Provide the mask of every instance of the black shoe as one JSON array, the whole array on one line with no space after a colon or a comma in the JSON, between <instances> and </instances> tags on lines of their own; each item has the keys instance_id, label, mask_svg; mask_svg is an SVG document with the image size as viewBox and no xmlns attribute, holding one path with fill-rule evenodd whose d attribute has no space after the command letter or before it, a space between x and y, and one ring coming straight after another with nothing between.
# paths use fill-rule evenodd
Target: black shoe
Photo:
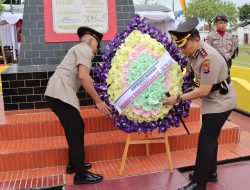
<instances>
[{"instance_id":1,"label":"black shoe","mask_svg":"<svg viewBox=\"0 0 250 190\"><path fill-rule=\"evenodd\" d=\"M211 173L210 173L209 177L208 182L218 182L217 173L215 172ZM189 179L191 182L193 178L193 174L189 174Z\"/></svg>"},{"instance_id":2,"label":"black shoe","mask_svg":"<svg viewBox=\"0 0 250 190\"><path fill-rule=\"evenodd\" d=\"M103 176L91 173L92 172L86 171L86 173L80 176L81 175L76 175L75 173L74 179L74 183L75 185L80 184L93 184L98 183L102 181L103 181Z\"/></svg>"},{"instance_id":3,"label":"black shoe","mask_svg":"<svg viewBox=\"0 0 250 190\"><path fill-rule=\"evenodd\" d=\"M69 174L75 173L75 169L72 165L68 164L67 163L66 169L66 173ZM92 168L92 164L90 163L85 163L84 165L84 169L87 170L91 169Z\"/></svg>"},{"instance_id":4,"label":"black shoe","mask_svg":"<svg viewBox=\"0 0 250 190\"><path fill-rule=\"evenodd\" d=\"M190 182L187 186L177 189L180 190L206 190L206 185L197 183L198 182Z\"/></svg>"}]
</instances>

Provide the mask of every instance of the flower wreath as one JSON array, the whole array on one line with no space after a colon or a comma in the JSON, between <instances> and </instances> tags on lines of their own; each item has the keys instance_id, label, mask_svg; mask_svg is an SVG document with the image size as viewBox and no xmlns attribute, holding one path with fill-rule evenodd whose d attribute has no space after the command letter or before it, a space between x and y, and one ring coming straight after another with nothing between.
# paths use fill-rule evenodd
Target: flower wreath
<instances>
[{"instance_id":1,"label":"flower wreath","mask_svg":"<svg viewBox=\"0 0 250 190\"><path fill-rule=\"evenodd\" d=\"M189 110L191 101L184 101L175 106L164 106L162 102L168 91L170 95L177 95L183 92L188 92L193 86L189 74L184 75L182 71L187 64L187 58L180 55L180 51L176 46L166 35L166 34L153 27L146 25L139 15L135 15L135 16L125 30L113 38L106 47L106 51L102 57L105 63L100 63L96 68L97 75L102 82L96 85L96 89L102 100L103 100L109 105L110 105L113 111L112 115L115 119L114 124L122 130L128 133L137 132L144 132L151 131L157 128L159 132L164 132L170 127L178 127L180 124L180 118L177 116L187 117ZM120 114L118 112L110 103L117 99L127 87L137 79L167 51L175 61L167 72L161 76L152 84Z\"/></svg>"}]
</instances>

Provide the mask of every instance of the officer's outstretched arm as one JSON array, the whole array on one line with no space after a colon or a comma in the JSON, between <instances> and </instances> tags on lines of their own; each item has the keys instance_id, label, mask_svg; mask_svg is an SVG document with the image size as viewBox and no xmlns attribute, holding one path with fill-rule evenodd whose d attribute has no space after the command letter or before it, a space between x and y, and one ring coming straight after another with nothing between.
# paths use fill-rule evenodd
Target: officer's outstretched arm
<instances>
[{"instance_id":1,"label":"officer's outstretched arm","mask_svg":"<svg viewBox=\"0 0 250 190\"><path fill-rule=\"evenodd\" d=\"M201 84L199 88L195 88L194 90L187 93L185 93L181 95L180 96L181 100L183 101L195 99L205 96L207 96L210 92L213 85L207 84L206 85L202 84ZM166 97L163 102L164 105L173 105L177 103L177 96L169 96L171 97Z\"/></svg>"},{"instance_id":2,"label":"officer's outstretched arm","mask_svg":"<svg viewBox=\"0 0 250 190\"><path fill-rule=\"evenodd\" d=\"M190 100L198 98L205 96L207 96L210 92L213 85L211 84L202 84L198 87L200 88L194 88L194 90L184 94L181 96L183 101L187 100Z\"/></svg>"},{"instance_id":3,"label":"officer's outstretched arm","mask_svg":"<svg viewBox=\"0 0 250 190\"><path fill-rule=\"evenodd\" d=\"M110 110L111 110L100 98L93 84L93 79L90 77L89 72L90 74L90 69L85 66L80 64L78 68L78 76L80 80L82 85L86 91L92 98L94 100L97 107L99 109L104 112L108 114L110 114Z\"/></svg>"}]
</instances>

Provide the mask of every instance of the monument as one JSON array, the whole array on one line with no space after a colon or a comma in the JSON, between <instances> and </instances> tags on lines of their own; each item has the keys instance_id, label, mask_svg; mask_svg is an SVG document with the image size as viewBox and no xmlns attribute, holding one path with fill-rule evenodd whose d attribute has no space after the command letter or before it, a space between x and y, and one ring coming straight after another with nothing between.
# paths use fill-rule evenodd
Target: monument
<instances>
[{"instance_id":1,"label":"monument","mask_svg":"<svg viewBox=\"0 0 250 190\"><path fill-rule=\"evenodd\" d=\"M53 73L55 69L70 48L77 43L78 39L76 33L77 26L86 25L94 28L100 31L104 34L104 40L101 45L101 51L103 51L108 41L114 37L116 33L120 32L126 27L130 20L134 15L134 6L132 0L125 1L119 0L56 0L26 0L24 7L21 50L18 63L12 65L1 74L2 80L4 107L5 111L10 110L37 109L48 107L47 106L43 96L49 78ZM81 105L93 105L93 101L82 88L78 94ZM94 70L97 63L102 62L100 51L95 57L91 74L95 80L99 80Z\"/></svg>"}]
</instances>

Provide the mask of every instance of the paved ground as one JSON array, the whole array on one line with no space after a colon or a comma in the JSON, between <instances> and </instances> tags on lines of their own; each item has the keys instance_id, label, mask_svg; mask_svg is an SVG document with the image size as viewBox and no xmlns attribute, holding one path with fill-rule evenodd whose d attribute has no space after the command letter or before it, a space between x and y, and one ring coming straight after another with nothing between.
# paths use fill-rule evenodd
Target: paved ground
<instances>
[{"instance_id":1,"label":"paved ground","mask_svg":"<svg viewBox=\"0 0 250 190\"><path fill-rule=\"evenodd\" d=\"M191 172L181 173L176 169L172 175L167 171L162 172L158 173L144 175L132 177L120 178L121 179L108 180L95 185L80 185L76 186L72 185L68 185L64 188L67 190L78 190L82 189L87 190L176 190L181 187L189 183L187 176ZM245 162L232 163L234 164L220 165L218 168L218 175L219 181L216 183L207 183L207 190L250 190L250 161L243 161Z\"/></svg>"}]
</instances>

